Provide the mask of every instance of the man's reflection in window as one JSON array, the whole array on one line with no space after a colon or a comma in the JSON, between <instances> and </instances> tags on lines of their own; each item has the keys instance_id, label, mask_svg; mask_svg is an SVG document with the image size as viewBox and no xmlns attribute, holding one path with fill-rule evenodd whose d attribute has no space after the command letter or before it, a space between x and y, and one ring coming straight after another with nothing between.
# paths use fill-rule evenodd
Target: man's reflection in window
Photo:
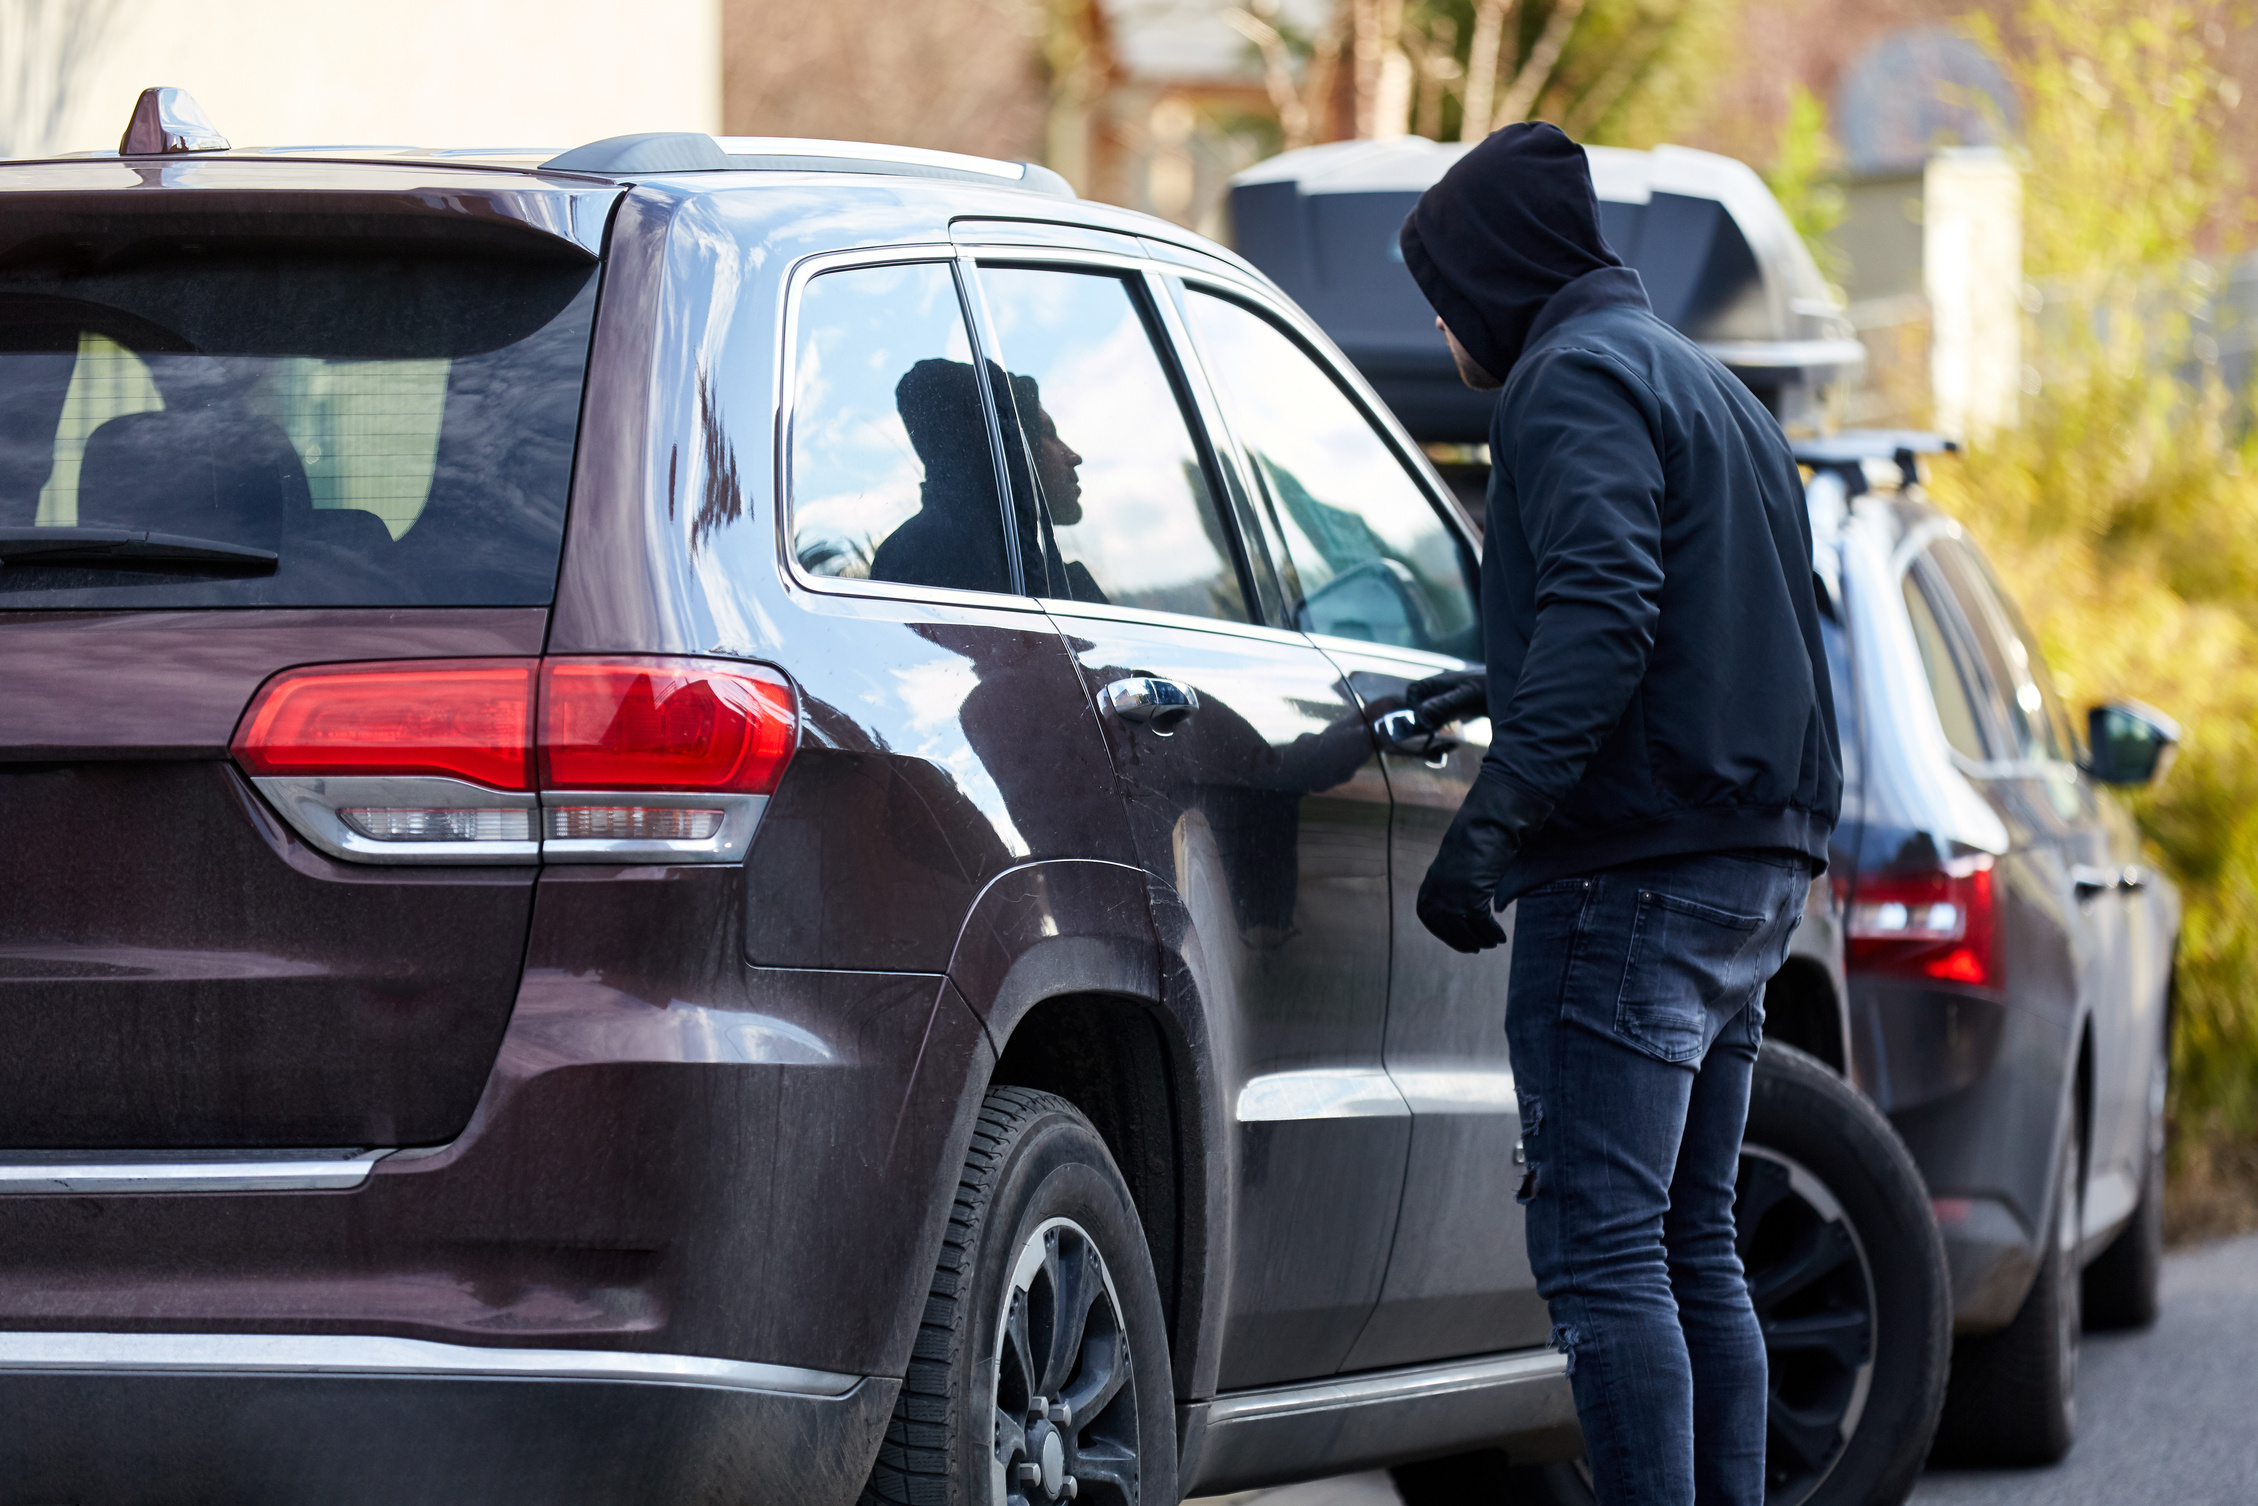
<instances>
[{"instance_id":1,"label":"man's reflection in window","mask_svg":"<svg viewBox=\"0 0 2258 1506\"><path fill-rule=\"evenodd\" d=\"M914 364L895 387L898 416L924 469L919 509L876 548L870 567L870 579L975 591L1006 592L1013 590L1003 541L996 471L974 370L969 363L931 357Z\"/></svg>"}]
</instances>

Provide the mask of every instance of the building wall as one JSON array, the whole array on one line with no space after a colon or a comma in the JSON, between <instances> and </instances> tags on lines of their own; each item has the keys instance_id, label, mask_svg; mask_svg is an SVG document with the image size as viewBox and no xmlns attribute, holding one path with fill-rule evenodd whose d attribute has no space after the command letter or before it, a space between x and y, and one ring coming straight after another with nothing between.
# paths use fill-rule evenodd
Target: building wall
<instances>
[{"instance_id":1,"label":"building wall","mask_svg":"<svg viewBox=\"0 0 2258 1506\"><path fill-rule=\"evenodd\" d=\"M1045 56L1045 0L724 0L724 123L728 133L845 139L964 152L1013 160L1042 159L1049 102Z\"/></svg>"},{"instance_id":2,"label":"building wall","mask_svg":"<svg viewBox=\"0 0 2258 1506\"><path fill-rule=\"evenodd\" d=\"M303 0L0 0L0 151L12 157L115 147L140 89L161 83L187 88L223 135L239 146L329 143L434 146L568 146L609 135L658 130L714 131L721 127L721 0L390 0L382 6Z\"/></svg>"}]
</instances>

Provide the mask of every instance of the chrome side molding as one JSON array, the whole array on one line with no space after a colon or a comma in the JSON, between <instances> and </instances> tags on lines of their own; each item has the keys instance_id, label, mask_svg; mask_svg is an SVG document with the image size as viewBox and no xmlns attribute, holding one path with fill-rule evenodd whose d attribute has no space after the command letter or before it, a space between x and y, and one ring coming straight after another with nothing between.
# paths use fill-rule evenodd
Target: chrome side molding
<instances>
[{"instance_id":1,"label":"chrome side molding","mask_svg":"<svg viewBox=\"0 0 2258 1506\"><path fill-rule=\"evenodd\" d=\"M1530 1462L1575 1456L1582 1446L1563 1354L1549 1350L1531 1350L1226 1394L1183 1410L1180 1483L1188 1494L1217 1494L1283 1479L1344 1472L1410 1456L1499 1447Z\"/></svg>"},{"instance_id":2,"label":"chrome side molding","mask_svg":"<svg viewBox=\"0 0 2258 1506\"><path fill-rule=\"evenodd\" d=\"M146 1152L60 1152L0 1151L0 1195L102 1195L134 1193L349 1190L366 1182L376 1162L393 1152L385 1149Z\"/></svg>"},{"instance_id":3,"label":"chrome side molding","mask_svg":"<svg viewBox=\"0 0 2258 1506\"><path fill-rule=\"evenodd\" d=\"M0 1374L28 1372L102 1374L546 1379L676 1385L830 1398L844 1397L863 1381L861 1376L762 1363L686 1355L616 1351L494 1348L380 1336L214 1333L0 1332Z\"/></svg>"}]
</instances>

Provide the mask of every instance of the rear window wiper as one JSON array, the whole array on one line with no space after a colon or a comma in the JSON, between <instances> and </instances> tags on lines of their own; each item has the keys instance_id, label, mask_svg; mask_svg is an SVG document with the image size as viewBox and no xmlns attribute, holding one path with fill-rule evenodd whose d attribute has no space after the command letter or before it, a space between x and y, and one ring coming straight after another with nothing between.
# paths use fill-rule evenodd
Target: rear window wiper
<instances>
[{"instance_id":1,"label":"rear window wiper","mask_svg":"<svg viewBox=\"0 0 2258 1506\"><path fill-rule=\"evenodd\" d=\"M151 531L95 526L55 526L47 527L0 527L0 561L10 566L51 564L72 565L163 566L169 564L220 565L252 570L271 570L277 566L278 553L225 541Z\"/></svg>"}]
</instances>

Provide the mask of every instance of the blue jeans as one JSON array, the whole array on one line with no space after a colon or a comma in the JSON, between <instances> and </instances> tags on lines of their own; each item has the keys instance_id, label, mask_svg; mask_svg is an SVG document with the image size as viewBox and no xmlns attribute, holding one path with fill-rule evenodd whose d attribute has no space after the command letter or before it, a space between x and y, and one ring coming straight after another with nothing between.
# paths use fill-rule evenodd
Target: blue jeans
<instances>
[{"instance_id":1,"label":"blue jeans","mask_svg":"<svg viewBox=\"0 0 2258 1506\"><path fill-rule=\"evenodd\" d=\"M1737 1164L1761 1033L1763 987L1782 963L1811 879L1810 865L1792 855L1706 854L1615 868L1549 883L1519 898L1506 1020L1527 1161L1522 1190L1529 1257L1568 1368L1599 1502L1609 1506L1761 1506L1765 1490L1766 1356L1736 1248L1733 1210Z\"/></svg>"}]
</instances>

